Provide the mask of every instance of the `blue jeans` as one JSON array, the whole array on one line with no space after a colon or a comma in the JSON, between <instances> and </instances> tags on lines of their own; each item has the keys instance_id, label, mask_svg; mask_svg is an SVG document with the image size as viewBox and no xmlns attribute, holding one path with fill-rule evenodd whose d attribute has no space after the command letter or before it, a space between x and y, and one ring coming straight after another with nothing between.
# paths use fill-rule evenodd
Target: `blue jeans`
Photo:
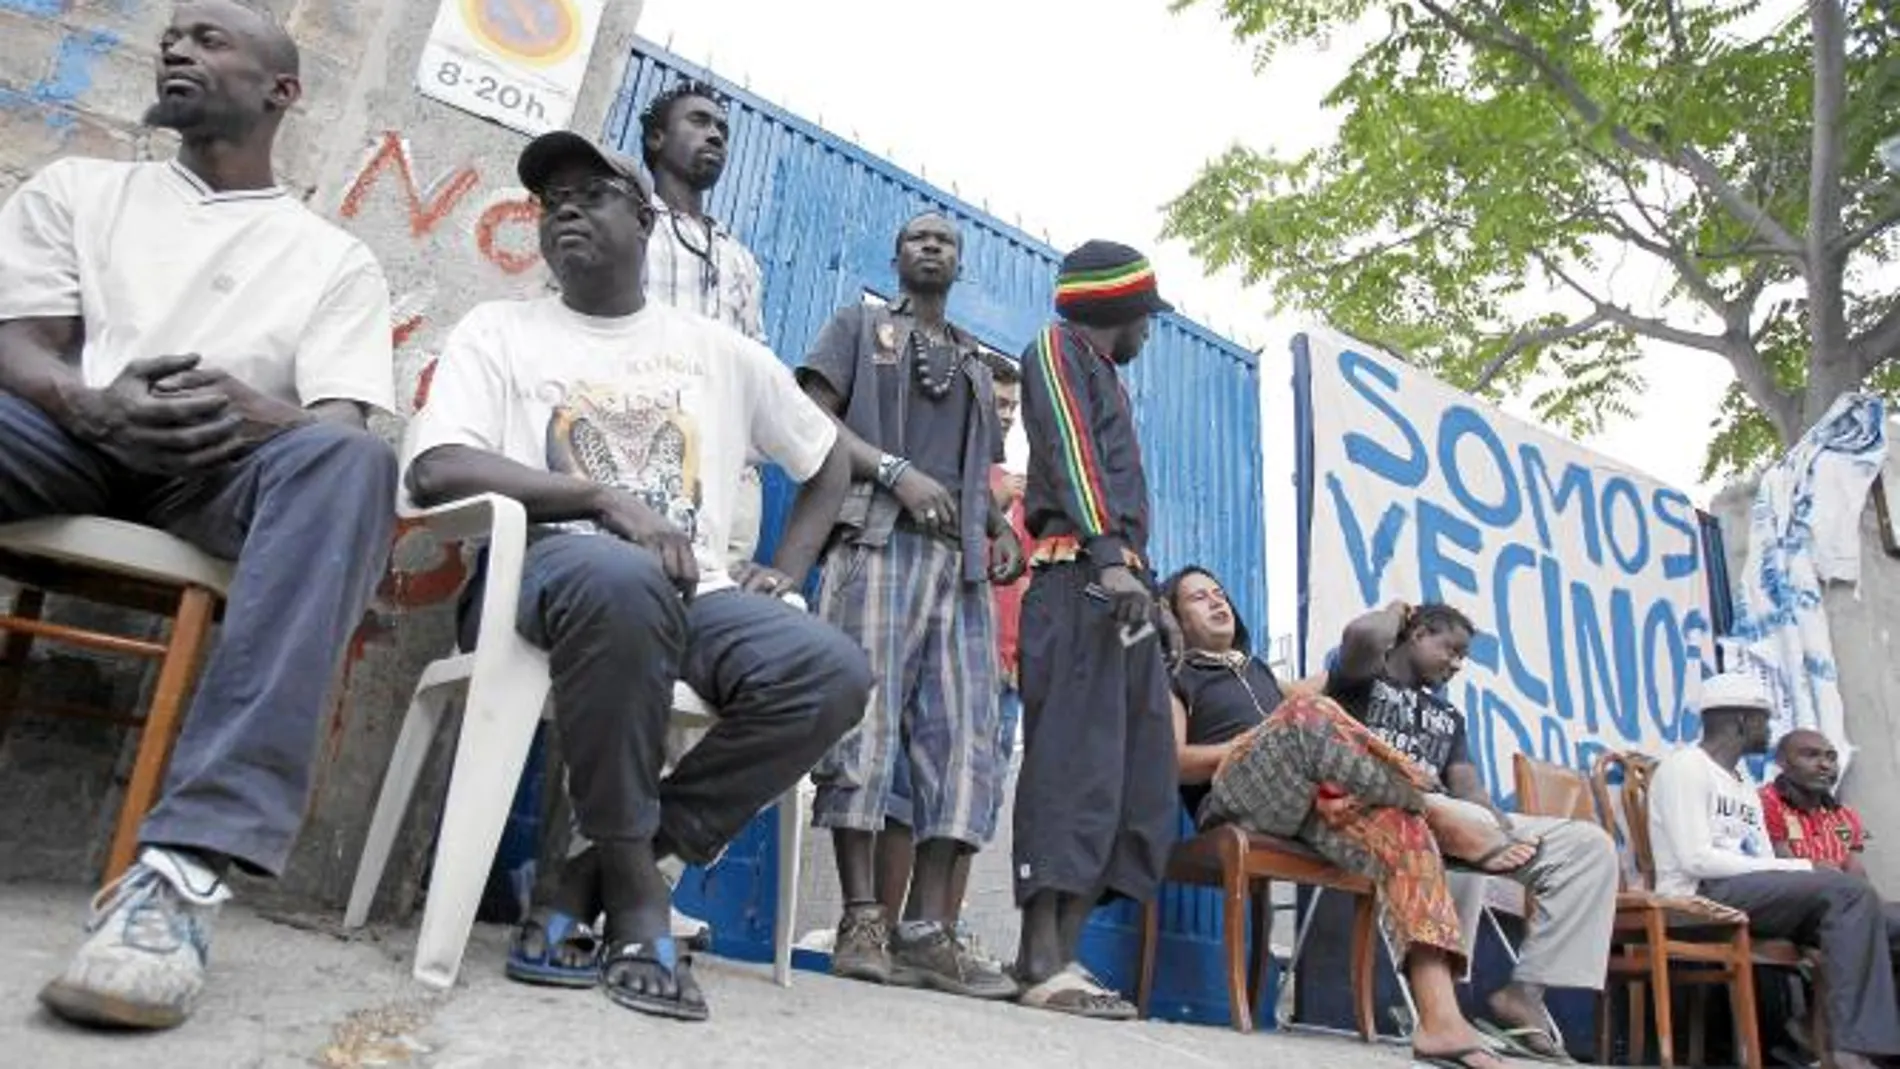
<instances>
[{"instance_id":1,"label":"blue jeans","mask_svg":"<svg viewBox=\"0 0 1900 1069\"><path fill-rule=\"evenodd\" d=\"M233 462L179 479L142 474L69 435L38 407L0 392L0 523L53 515L104 515L164 529L214 556L237 562L218 643L207 662L173 754L162 795L141 828L141 842L215 852L263 874L280 874L303 818L320 719L347 642L358 625L385 566L393 535L397 464L389 445L364 430L322 422L279 434Z\"/></svg>"},{"instance_id":2,"label":"blue jeans","mask_svg":"<svg viewBox=\"0 0 1900 1069\"><path fill-rule=\"evenodd\" d=\"M752 818L795 783L862 716L871 679L864 655L836 629L778 600L729 588L682 601L653 553L606 535L559 533L537 536L528 547L516 631L549 653L554 708L578 831L592 841L661 839L685 862L707 865ZM717 711L717 722L670 773L663 774L674 681L684 681ZM462 646L472 648L479 625L484 574L465 590L462 606Z\"/></svg>"}]
</instances>

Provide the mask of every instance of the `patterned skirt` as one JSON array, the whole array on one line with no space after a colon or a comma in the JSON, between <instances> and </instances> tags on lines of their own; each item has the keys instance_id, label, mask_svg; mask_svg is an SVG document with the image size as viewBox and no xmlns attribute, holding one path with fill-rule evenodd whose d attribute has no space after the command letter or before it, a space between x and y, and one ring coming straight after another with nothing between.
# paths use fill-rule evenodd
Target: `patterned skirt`
<instances>
[{"instance_id":1,"label":"patterned skirt","mask_svg":"<svg viewBox=\"0 0 1900 1069\"><path fill-rule=\"evenodd\" d=\"M1452 956L1455 971L1464 969L1459 922L1438 847L1425 818L1427 781L1411 762L1326 697L1293 696L1241 739L1215 772L1203 824L1234 823L1248 830L1302 841L1339 868L1370 878L1376 886L1387 932L1402 957L1413 945L1429 946Z\"/></svg>"}]
</instances>

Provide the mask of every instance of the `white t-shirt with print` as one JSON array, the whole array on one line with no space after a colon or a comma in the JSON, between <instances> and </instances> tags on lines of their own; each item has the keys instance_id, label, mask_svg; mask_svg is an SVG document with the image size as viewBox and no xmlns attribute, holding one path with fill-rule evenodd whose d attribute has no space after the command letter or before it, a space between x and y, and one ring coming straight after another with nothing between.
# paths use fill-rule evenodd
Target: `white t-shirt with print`
<instances>
[{"instance_id":1,"label":"white t-shirt with print","mask_svg":"<svg viewBox=\"0 0 1900 1069\"><path fill-rule=\"evenodd\" d=\"M802 482L817 473L837 438L836 424L796 386L792 373L769 350L726 326L652 301L631 317L601 318L581 315L552 296L523 301L496 301L477 306L450 332L424 405L410 429L406 463L438 446L457 445L492 451L531 468L591 479L633 493L691 537L702 573L701 593L732 585L726 572L728 539L749 448ZM598 531L592 523L557 526Z\"/></svg>"},{"instance_id":2,"label":"white t-shirt with print","mask_svg":"<svg viewBox=\"0 0 1900 1069\"><path fill-rule=\"evenodd\" d=\"M389 293L382 269L364 243L318 216L281 188L216 192L176 161L138 163L71 157L50 164L16 190L0 210L0 319L81 316L86 330L81 369L88 386L104 387L135 359L191 353L269 396L301 407L325 400L348 400L395 410Z\"/></svg>"},{"instance_id":3,"label":"white t-shirt with print","mask_svg":"<svg viewBox=\"0 0 1900 1069\"><path fill-rule=\"evenodd\" d=\"M1758 791L1733 770L1723 768L1699 745L1690 744L1671 753L1660 762L1651 779L1649 797L1651 847L1656 870L1656 890L1659 894L1682 896L1695 895L1700 881L1762 872L1810 870L1807 860L1776 858L1766 833Z\"/></svg>"}]
</instances>

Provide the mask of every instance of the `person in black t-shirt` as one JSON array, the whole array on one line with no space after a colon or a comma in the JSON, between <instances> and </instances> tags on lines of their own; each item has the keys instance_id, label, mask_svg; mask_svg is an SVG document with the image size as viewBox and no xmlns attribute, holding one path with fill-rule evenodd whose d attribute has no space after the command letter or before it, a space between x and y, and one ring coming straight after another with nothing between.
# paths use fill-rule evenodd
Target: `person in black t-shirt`
<instances>
[{"instance_id":1,"label":"person in black t-shirt","mask_svg":"<svg viewBox=\"0 0 1900 1069\"><path fill-rule=\"evenodd\" d=\"M1459 1009L1454 984L1468 951L1442 857L1463 858L1492 869L1525 863L1532 847L1515 843L1486 811L1436 804L1439 778L1386 741L1306 681L1283 693L1263 664L1245 654L1245 631L1213 577L1196 568L1178 574L1166 590L1181 641L1175 677L1178 770L1183 784L1206 783L1196 816L1200 828L1230 823L1255 833L1297 840L1333 864L1374 882L1394 959L1403 963L1419 1013L1412 1039L1414 1061L1434 1066L1498 1069L1503 1066Z\"/></svg>"},{"instance_id":2,"label":"person in black t-shirt","mask_svg":"<svg viewBox=\"0 0 1900 1069\"><path fill-rule=\"evenodd\" d=\"M1345 628L1337 664L1329 675L1325 691L1376 736L1411 760L1436 785L1434 794L1447 796L1468 813L1486 815L1518 843L1536 843L1536 852L1519 864L1511 853L1508 865L1479 864L1486 873L1512 879L1532 891L1535 907L1511 982L1491 995L1478 1025L1521 1055L1548 1060L1568 1060L1546 1028L1545 989L1552 986L1600 990L1604 979L1618 883L1618 863L1611 838L1594 823L1506 814L1495 805L1470 754L1464 717L1437 692L1459 672L1476 628L1459 610L1439 603L1413 607L1398 603L1359 618ZM1483 879L1462 877L1453 881L1468 956L1473 946L1484 897Z\"/></svg>"}]
</instances>

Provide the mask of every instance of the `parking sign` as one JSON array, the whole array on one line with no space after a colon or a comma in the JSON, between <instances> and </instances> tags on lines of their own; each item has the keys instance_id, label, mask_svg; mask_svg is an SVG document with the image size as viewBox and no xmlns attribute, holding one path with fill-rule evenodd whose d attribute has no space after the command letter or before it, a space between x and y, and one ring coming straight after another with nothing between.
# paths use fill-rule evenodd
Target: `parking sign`
<instances>
[{"instance_id":1,"label":"parking sign","mask_svg":"<svg viewBox=\"0 0 1900 1069\"><path fill-rule=\"evenodd\" d=\"M424 95L530 135L566 127L570 121L601 20L605 0L441 0L435 23L422 53L416 77L417 88Z\"/></svg>"}]
</instances>

